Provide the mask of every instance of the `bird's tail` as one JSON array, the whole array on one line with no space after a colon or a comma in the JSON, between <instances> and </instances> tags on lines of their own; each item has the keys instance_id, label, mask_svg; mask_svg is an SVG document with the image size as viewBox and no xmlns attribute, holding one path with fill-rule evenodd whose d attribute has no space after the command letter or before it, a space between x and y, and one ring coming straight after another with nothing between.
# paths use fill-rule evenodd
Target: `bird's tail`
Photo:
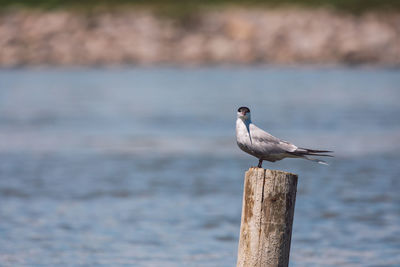
<instances>
[{"instance_id":1,"label":"bird's tail","mask_svg":"<svg viewBox=\"0 0 400 267\"><path fill-rule=\"evenodd\" d=\"M328 163L322 160L308 157L309 156L315 156L334 157L331 155L325 153L333 153L333 151L325 150L320 150L301 148L299 148L292 152L290 152L291 155L302 158L322 164L327 165L328 165Z\"/></svg>"},{"instance_id":2,"label":"bird's tail","mask_svg":"<svg viewBox=\"0 0 400 267\"><path fill-rule=\"evenodd\" d=\"M304 155L300 157L311 161L313 161L323 165L329 165L327 162L322 160L318 159L311 158Z\"/></svg>"}]
</instances>

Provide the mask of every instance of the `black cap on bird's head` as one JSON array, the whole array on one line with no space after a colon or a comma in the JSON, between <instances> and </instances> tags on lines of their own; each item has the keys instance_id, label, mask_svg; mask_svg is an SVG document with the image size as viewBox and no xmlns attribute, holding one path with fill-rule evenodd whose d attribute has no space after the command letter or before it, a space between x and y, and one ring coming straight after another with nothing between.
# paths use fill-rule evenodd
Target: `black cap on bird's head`
<instances>
[{"instance_id":1,"label":"black cap on bird's head","mask_svg":"<svg viewBox=\"0 0 400 267\"><path fill-rule=\"evenodd\" d=\"M245 120L249 120L250 118L250 109L247 107L240 107L237 112L238 118L244 119Z\"/></svg>"},{"instance_id":2,"label":"black cap on bird's head","mask_svg":"<svg viewBox=\"0 0 400 267\"><path fill-rule=\"evenodd\" d=\"M240 107L238 110L238 112L242 112L249 113L250 111L251 110L247 107Z\"/></svg>"}]
</instances>

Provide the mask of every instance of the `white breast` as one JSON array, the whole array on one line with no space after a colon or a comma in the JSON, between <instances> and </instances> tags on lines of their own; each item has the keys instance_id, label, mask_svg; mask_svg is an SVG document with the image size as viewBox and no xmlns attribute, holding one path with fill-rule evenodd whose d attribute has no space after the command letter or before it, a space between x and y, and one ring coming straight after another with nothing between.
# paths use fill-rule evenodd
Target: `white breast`
<instances>
[{"instance_id":1,"label":"white breast","mask_svg":"<svg viewBox=\"0 0 400 267\"><path fill-rule=\"evenodd\" d=\"M254 155L254 151L252 149L251 139L249 135L246 124L241 119L237 119L236 124L236 137L238 146L244 151L252 155Z\"/></svg>"}]
</instances>

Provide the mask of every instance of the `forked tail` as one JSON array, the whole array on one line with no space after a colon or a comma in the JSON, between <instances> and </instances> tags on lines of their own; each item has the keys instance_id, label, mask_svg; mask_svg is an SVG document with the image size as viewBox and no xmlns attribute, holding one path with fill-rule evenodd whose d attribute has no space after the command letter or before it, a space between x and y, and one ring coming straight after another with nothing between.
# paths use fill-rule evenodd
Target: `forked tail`
<instances>
[{"instance_id":1,"label":"forked tail","mask_svg":"<svg viewBox=\"0 0 400 267\"><path fill-rule=\"evenodd\" d=\"M302 158L319 163L324 165L328 165L328 163L322 160L308 157L309 156L315 156L334 157L331 155L325 153L333 153L333 151L325 150L318 150L302 148L299 148L294 151L288 153L294 156Z\"/></svg>"},{"instance_id":2,"label":"forked tail","mask_svg":"<svg viewBox=\"0 0 400 267\"><path fill-rule=\"evenodd\" d=\"M305 156L301 156L301 158L302 158L312 161L316 162L320 164L327 165L329 165L326 161L318 159L311 158L304 155Z\"/></svg>"}]
</instances>

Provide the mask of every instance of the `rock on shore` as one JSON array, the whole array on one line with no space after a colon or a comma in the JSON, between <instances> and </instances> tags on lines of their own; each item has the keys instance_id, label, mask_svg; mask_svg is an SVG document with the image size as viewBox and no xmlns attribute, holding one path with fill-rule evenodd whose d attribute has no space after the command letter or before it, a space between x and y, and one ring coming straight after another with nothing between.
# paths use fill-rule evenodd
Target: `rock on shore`
<instances>
[{"instance_id":1,"label":"rock on shore","mask_svg":"<svg viewBox=\"0 0 400 267\"><path fill-rule=\"evenodd\" d=\"M116 12L88 14L69 11L14 11L0 14L0 66L7 67L30 65L89 65L130 64L249 64L253 63L306 64L312 63L323 64L357 64L400 65L400 13L387 14L373 13L358 16L323 10L285 9L264 9L258 10L236 9L225 10L205 12L186 22L179 22L175 20L157 16L150 12L129 10Z\"/></svg>"}]
</instances>

